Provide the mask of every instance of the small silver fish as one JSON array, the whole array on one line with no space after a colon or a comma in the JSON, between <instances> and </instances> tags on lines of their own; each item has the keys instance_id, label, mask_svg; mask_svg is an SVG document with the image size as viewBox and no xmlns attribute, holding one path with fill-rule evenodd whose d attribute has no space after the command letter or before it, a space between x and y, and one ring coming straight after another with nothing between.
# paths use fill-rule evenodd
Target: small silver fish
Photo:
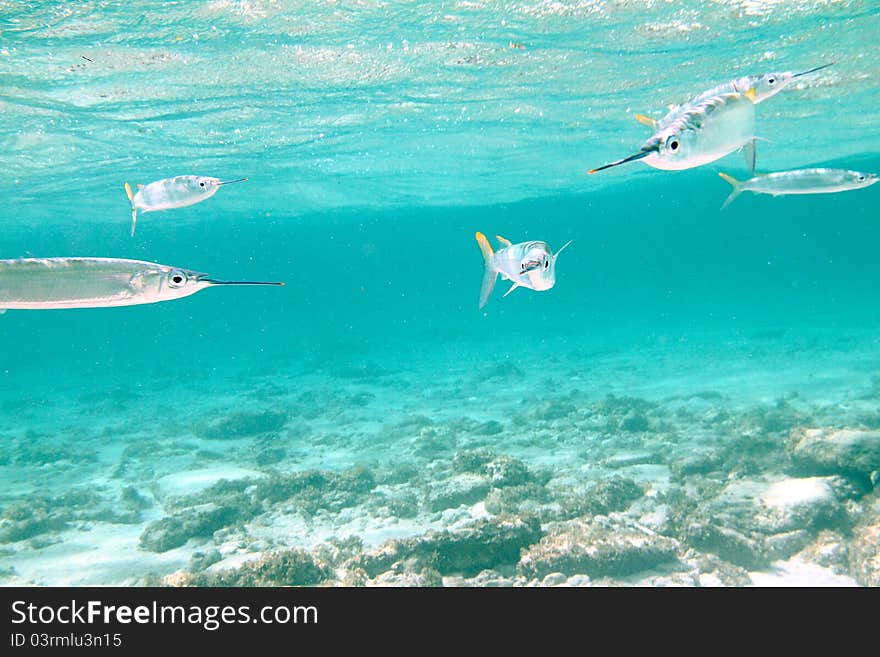
<instances>
[{"instance_id":1,"label":"small silver fish","mask_svg":"<svg viewBox=\"0 0 880 657\"><path fill-rule=\"evenodd\" d=\"M836 62L832 62L798 73L790 71L765 73L766 74L744 76L717 86L698 95L681 105L672 108L663 118L659 120L640 114L635 115L636 120L656 131L661 130L690 108L712 97L728 93L741 93L747 96L753 103L757 104L775 95L788 86L798 78L832 66Z\"/></svg>"},{"instance_id":2,"label":"small silver fish","mask_svg":"<svg viewBox=\"0 0 880 657\"><path fill-rule=\"evenodd\" d=\"M59 258L31 258L0 260L0 312L10 309L48 309L114 307L154 303L186 297L210 286L229 285L284 285L276 282L228 281L214 279L203 273L144 261L110 258L63 257Z\"/></svg>"},{"instance_id":3,"label":"small silver fish","mask_svg":"<svg viewBox=\"0 0 880 657\"><path fill-rule=\"evenodd\" d=\"M591 170L590 174L636 160L641 160L655 168L667 170L683 170L707 164L743 147L753 147L755 118L755 106L751 99L744 94L735 92L709 97L689 107L670 122L664 124L644 143L639 152L622 159Z\"/></svg>"},{"instance_id":4,"label":"small silver fish","mask_svg":"<svg viewBox=\"0 0 880 657\"><path fill-rule=\"evenodd\" d=\"M480 310L485 306L496 282L498 274L514 283L503 296L505 297L518 287L524 287L539 291L549 290L555 283L555 264L558 256L572 241L568 242L554 255L548 244L540 241L533 241L514 244L499 235L495 237L502 246L498 251L493 251L486 236L480 232L476 232L476 238L484 260L484 271L479 304Z\"/></svg>"},{"instance_id":5,"label":"small silver fish","mask_svg":"<svg viewBox=\"0 0 880 657\"><path fill-rule=\"evenodd\" d=\"M863 188L872 185L880 180L880 175L840 169L820 168L812 168L757 175L745 181L740 181L724 173L718 173L722 178L733 186L733 190L720 208L725 209L742 191L767 194L775 196L784 195L831 193Z\"/></svg>"},{"instance_id":6,"label":"small silver fish","mask_svg":"<svg viewBox=\"0 0 880 657\"><path fill-rule=\"evenodd\" d=\"M138 191L135 195L127 182L124 186L132 208L132 215L131 236L135 233L138 209L144 212L172 209L192 205L211 197L219 190L220 186L249 180L247 178L225 181L216 178L191 175L184 175L156 181L147 185L137 185Z\"/></svg>"}]
</instances>

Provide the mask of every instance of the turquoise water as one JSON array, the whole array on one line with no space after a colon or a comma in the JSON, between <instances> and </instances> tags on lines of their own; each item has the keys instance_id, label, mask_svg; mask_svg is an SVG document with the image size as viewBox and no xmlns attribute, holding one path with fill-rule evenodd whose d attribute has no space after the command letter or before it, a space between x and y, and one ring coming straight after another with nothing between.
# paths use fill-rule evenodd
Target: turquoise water
<instances>
[{"instance_id":1,"label":"turquoise water","mask_svg":"<svg viewBox=\"0 0 880 657\"><path fill-rule=\"evenodd\" d=\"M758 170L829 166L880 172L878 105L880 10L871 2L215 2L0 2L0 218L0 257L94 256L144 259L232 278L285 281L286 287L212 289L169 303L109 309L7 312L0 317L0 578L6 584L284 583L419 584L635 583L639 585L813 583L876 585L880 403L877 187L840 194L775 198L745 193L721 213L729 188L716 172L746 175L743 158L735 154L701 168L669 173L635 163L588 177L585 170L635 152L648 135L634 114L663 115L667 106L737 76L834 64L757 106ZM483 266L473 235L477 230L519 241L574 242L559 258L554 289L511 293L501 281L483 312L476 309ZM123 186L184 174L250 179L196 206L141 215L134 239ZM253 566L288 554L315 567L259 580ZM584 557L591 544L625 557L623 571ZM806 446L805 431L825 427L827 440ZM384 562L375 553L387 540L400 559ZM829 428L855 431L849 443ZM511 549L493 552L493 536Z\"/></svg>"}]
</instances>

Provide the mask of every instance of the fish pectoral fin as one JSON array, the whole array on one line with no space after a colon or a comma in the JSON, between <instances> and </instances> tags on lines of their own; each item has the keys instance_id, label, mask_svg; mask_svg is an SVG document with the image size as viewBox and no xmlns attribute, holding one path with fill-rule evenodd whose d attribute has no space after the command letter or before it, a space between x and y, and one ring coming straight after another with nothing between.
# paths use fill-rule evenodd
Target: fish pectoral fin
<instances>
[{"instance_id":1,"label":"fish pectoral fin","mask_svg":"<svg viewBox=\"0 0 880 657\"><path fill-rule=\"evenodd\" d=\"M521 286L517 283L515 281L510 288L508 290L503 296L503 298L506 297L517 288Z\"/></svg>"},{"instance_id":2,"label":"fish pectoral fin","mask_svg":"<svg viewBox=\"0 0 880 657\"><path fill-rule=\"evenodd\" d=\"M129 201L132 201L134 195L129 184L127 182L123 184Z\"/></svg>"},{"instance_id":3,"label":"fish pectoral fin","mask_svg":"<svg viewBox=\"0 0 880 657\"><path fill-rule=\"evenodd\" d=\"M755 103L756 97L756 90L754 86L742 94L747 97L752 103Z\"/></svg>"},{"instance_id":4,"label":"fish pectoral fin","mask_svg":"<svg viewBox=\"0 0 880 657\"><path fill-rule=\"evenodd\" d=\"M651 117L641 114L636 114L635 119L640 123L652 129L652 130L656 129L658 122L657 120Z\"/></svg>"},{"instance_id":5,"label":"fish pectoral fin","mask_svg":"<svg viewBox=\"0 0 880 657\"><path fill-rule=\"evenodd\" d=\"M495 235L496 239L499 243L501 243L503 247L509 247L512 245L511 241L510 241L503 237L499 235Z\"/></svg>"},{"instance_id":6,"label":"fish pectoral fin","mask_svg":"<svg viewBox=\"0 0 880 657\"><path fill-rule=\"evenodd\" d=\"M144 184L137 184L137 189L140 190L144 188Z\"/></svg>"}]
</instances>

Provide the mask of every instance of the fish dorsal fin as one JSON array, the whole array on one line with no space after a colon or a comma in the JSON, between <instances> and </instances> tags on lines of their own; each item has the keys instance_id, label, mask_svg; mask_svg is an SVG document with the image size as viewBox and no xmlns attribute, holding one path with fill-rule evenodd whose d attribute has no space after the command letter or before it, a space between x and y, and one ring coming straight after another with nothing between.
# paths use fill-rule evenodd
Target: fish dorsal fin
<instances>
[{"instance_id":1,"label":"fish dorsal fin","mask_svg":"<svg viewBox=\"0 0 880 657\"><path fill-rule=\"evenodd\" d=\"M520 285L516 282L514 282L510 288L508 290L502 297L506 297L518 287L520 287Z\"/></svg>"},{"instance_id":2,"label":"fish dorsal fin","mask_svg":"<svg viewBox=\"0 0 880 657\"><path fill-rule=\"evenodd\" d=\"M566 248L570 245L571 245L573 240L570 240L564 244L552 257L553 257L553 262L555 263L560 253Z\"/></svg>"},{"instance_id":3,"label":"fish dorsal fin","mask_svg":"<svg viewBox=\"0 0 880 657\"><path fill-rule=\"evenodd\" d=\"M136 185L138 190L140 190L144 188L144 184L140 184L140 183Z\"/></svg>"},{"instance_id":4,"label":"fish dorsal fin","mask_svg":"<svg viewBox=\"0 0 880 657\"><path fill-rule=\"evenodd\" d=\"M651 117L641 114L636 114L635 117L638 122L652 129L656 129L658 122L657 120Z\"/></svg>"},{"instance_id":5,"label":"fish dorsal fin","mask_svg":"<svg viewBox=\"0 0 880 657\"><path fill-rule=\"evenodd\" d=\"M509 247L512 245L511 241L510 241L503 237L499 235L495 235L498 242L502 244L503 247Z\"/></svg>"}]
</instances>

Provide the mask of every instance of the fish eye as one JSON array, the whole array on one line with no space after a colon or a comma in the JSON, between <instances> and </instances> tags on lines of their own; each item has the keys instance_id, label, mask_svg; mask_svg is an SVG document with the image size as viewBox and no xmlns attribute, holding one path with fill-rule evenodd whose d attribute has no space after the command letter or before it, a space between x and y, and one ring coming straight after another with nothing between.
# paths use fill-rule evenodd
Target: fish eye
<instances>
[{"instance_id":1,"label":"fish eye","mask_svg":"<svg viewBox=\"0 0 880 657\"><path fill-rule=\"evenodd\" d=\"M204 180L200 180L199 183L199 185L201 188L205 188L206 187L206 183Z\"/></svg>"},{"instance_id":2,"label":"fish eye","mask_svg":"<svg viewBox=\"0 0 880 657\"><path fill-rule=\"evenodd\" d=\"M864 175L859 175L857 179L858 182L864 182L866 178Z\"/></svg>"},{"instance_id":3,"label":"fish eye","mask_svg":"<svg viewBox=\"0 0 880 657\"><path fill-rule=\"evenodd\" d=\"M180 270L173 270L169 276L169 283L170 287L176 288L180 287L186 283L188 279L186 273Z\"/></svg>"},{"instance_id":4,"label":"fish eye","mask_svg":"<svg viewBox=\"0 0 880 657\"><path fill-rule=\"evenodd\" d=\"M674 152L678 150L679 146L679 142L677 139L673 139L668 143L668 147L671 152Z\"/></svg>"},{"instance_id":5,"label":"fish eye","mask_svg":"<svg viewBox=\"0 0 880 657\"><path fill-rule=\"evenodd\" d=\"M550 261L549 260L545 260L544 263L544 268L545 270L549 268Z\"/></svg>"},{"instance_id":6,"label":"fish eye","mask_svg":"<svg viewBox=\"0 0 880 657\"><path fill-rule=\"evenodd\" d=\"M772 76L767 79L767 83L772 86L773 85L775 84L776 80L776 78Z\"/></svg>"}]
</instances>

